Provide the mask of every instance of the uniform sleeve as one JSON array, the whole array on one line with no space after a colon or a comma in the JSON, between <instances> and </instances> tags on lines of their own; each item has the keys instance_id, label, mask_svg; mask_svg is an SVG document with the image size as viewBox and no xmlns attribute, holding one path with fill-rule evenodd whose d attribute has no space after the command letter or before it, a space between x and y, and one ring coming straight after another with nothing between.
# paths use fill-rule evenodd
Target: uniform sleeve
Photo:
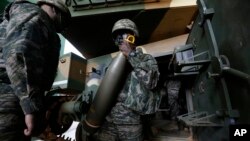
<instances>
[{"instance_id":1,"label":"uniform sleeve","mask_svg":"<svg viewBox=\"0 0 250 141\"><path fill-rule=\"evenodd\" d=\"M43 28L39 26L39 24L33 21L29 21L21 27L17 28L14 26L10 25L9 29L7 32L6 42L3 51L3 55L5 62L7 72L16 96L19 98L22 109L25 114L29 114L35 112L44 110L43 98L44 100L44 91L41 86L42 86L42 75L44 71L44 62L43 45L46 44L47 39L46 38L46 34L45 30L42 30ZM13 23L16 21L12 21L11 25Z\"/></svg>"},{"instance_id":2,"label":"uniform sleeve","mask_svg":"<svg viewBox=\"0 0 250 141\"><path fill-rule=\"evenodd\" d=\"M143 84L146 88L151 89L152 89L156 87L159 77L160 74L158 70L158 66L156 61L153 56L152 56L148 54L143 54L141 49L137 49L137 50L130 53L128 57L128 60L133 68L136 76L142 85Z\"/></svg>"}]
</instances>

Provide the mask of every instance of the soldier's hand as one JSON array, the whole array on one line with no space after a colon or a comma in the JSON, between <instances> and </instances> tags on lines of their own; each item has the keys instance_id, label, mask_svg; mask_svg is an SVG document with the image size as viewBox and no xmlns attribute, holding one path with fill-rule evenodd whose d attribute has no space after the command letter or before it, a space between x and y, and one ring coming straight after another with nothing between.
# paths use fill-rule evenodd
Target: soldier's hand
<instances>
[{"instance_id":1,"label":"soldier's hand","mask_svg":"<svg viewBox=\"0 0 250 141\"><path fill-rule=\"evenodd\" d=\"M31 114L27 114L26 116L25 114L25 119L26 127L28 128L24 129L24 134L27 136L31 136L34 129L34 116Z\"/></svg>"},{"instance_id":2,"label":"soldier's hand","mask_svg":"<svg viewBox=\"0 0 250 141\"><path fill-rule=\"evenodd\" d=\"M27 136L37 136L42 133L45 128L46 128L45 117L46 116L41 115L31 114L27 114L26 113L25 118L26 129L24 129L24 134Z\"/></svg>"},{"instance_id":3,"label":"soldier's hand","mask_svg":"<svg viewBox=\"0 0 250 141\"><path fill-rule=\"evenodd\" d=\"M125 41L120 45L119 44L119 49L127 58L129 54L133 49L133 45L132 45L129 43Z\"/></svg>"}]
</instances>

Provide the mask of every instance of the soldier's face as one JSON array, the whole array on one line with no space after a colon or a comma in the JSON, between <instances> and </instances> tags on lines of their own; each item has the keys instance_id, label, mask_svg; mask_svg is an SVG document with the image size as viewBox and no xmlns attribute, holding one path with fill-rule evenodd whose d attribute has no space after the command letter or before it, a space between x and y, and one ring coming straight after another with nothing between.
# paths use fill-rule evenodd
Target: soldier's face
<instances>
[{"instance_id":1,"label":"soldier's face","mask_svg":"<svg viewBox=\"0 0 250 141\"><path fill-rule=\"evenodd\" d=\"M123 34L118 34L115 40L115 44L118 46L122 45L123 43L127 42L131 44L134 44L135 42L135 36L129 33L121 33Z\"/></svg>"},{"instance_id":2,"label":"soldier's face","mask_svg":"<svg viewBox=\"0 0 250 141\"><path fill-rule=\"evenodd\" d=\"M54 7L55 6L53 6L45 3L41 5L41 8L48 14L50 18L54 21L56 17L56 13Z\"/></svg>"}]
</instances>

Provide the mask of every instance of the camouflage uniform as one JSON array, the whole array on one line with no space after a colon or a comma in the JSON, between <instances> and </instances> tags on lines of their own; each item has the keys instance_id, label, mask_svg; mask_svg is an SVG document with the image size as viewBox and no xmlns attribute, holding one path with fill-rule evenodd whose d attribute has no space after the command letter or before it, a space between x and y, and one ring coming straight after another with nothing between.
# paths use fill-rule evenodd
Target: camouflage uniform
<instances>
[{"instance_id":1,"label":"camouflage uniform","mask_svg":"<svg viewBox=\"0 0 250 141\"><path fill-rule=\"evenodd\" d=\"M180 114L180 106L178 101L179 97L179 93L181 85L181 81L177 80L170 80L166 82L167 91L168 95L168 100L170 112L170 116L173 120L174 119Z\"/></svg>"},{"instance_id":2,"label":"camouflage uniform","mask_svg":"<svg viewBox=\"0 0 250 141\"><path fill-rule=\"evenodd\" d=\"M117 101L115 105L112 109L110 113L106 118L106 121L99 131L97 140L104 141L139 141L143 140L142 132L141 115L151 114L155 112L159 105L160 99L160 95L154 92L154 88L156 87L159 77L159 73L157 63L155 59L151 55L142 53L142 50L138 48L129 55L128 60L132 67L132 71L129 74L126 81L124 86L119 95Z\"/></svg>"},{"instance_id":3,"label":"camouflage uniform","mask_svg":"<svg viewBox=\"0 0 250 141\"><path fill-rule=\"evenodd\" d=\"M23 131L25 127L24 118L24 114L39 113L45 113L44 96L45 91L49 90L53 83L57 68L60 48L60 41L59 37L56 33L54 25L48 15L40 8L36 5L25 1L11 3L5 10L4 20L0 26L0 81L1 79L0 88L0 141L20 141L25 140L24 137Z\"/></svg>"}]
</instances>

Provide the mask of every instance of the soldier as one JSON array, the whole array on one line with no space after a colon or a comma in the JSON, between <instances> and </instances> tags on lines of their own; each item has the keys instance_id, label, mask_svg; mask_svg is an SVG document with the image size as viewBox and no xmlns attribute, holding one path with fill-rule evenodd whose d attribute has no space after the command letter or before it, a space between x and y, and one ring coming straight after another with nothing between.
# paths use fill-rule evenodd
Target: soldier
<instances>
[{"instance_id":1,"label":"soldier","mask_svg":"<svg viewBox=\"0 0 250 141\"><path fill-rule=\"evenodd\" d=\"M131 70L122 89L119 94L116 102L114 106L111 111L106 118L106 120L103 125L100 129L97 134L97 141L142 141L143 139L142 126L141 115L145 115L155 113L159 105L160 99L160 95L153 92L155 87L156 87L159 76L158 66L156 60L152 56L148 54L144 54L141 48L136 48L136 42L139 35L137 28L134 22L128 19L121 19L114 24L112 31L113 38L115 43L119 48L119 49L124 55L131 66Z\"/></svg>"},{"instance_id":2,"label":"soldier","mask_svg":"<svg viewBox=\"0 0 250 141\"><path fill-rule=\"evenodd\" d=\"M179 116L180 112L180 106L178 101L179 99L179 94L181 86L181 81L177 80L168 80L165 84L167 89L168 97L168 101L170 112L169 110L170 114L170 118L174 120L176 120L177 116Z\"/></svg>"},{"instance_id":3,"label":"soldier","mask_svg":"<svg viewBox=\"0 0 250 141\"><path fill-rule=\"evenodd\" d=\"M35 136L41 133L45 127L45 117L46 107L44 101L46 91L50 90L56 73L59 58L60 46L60 39L56 32L61 32L69 23L71 16L68 9L61 0L38 0L36 4L25 0L16 0L6 7L3 21L0 26L0 106L0 141L17 141L30 140L30 136Z\"/></svg>"}]
</instances>

